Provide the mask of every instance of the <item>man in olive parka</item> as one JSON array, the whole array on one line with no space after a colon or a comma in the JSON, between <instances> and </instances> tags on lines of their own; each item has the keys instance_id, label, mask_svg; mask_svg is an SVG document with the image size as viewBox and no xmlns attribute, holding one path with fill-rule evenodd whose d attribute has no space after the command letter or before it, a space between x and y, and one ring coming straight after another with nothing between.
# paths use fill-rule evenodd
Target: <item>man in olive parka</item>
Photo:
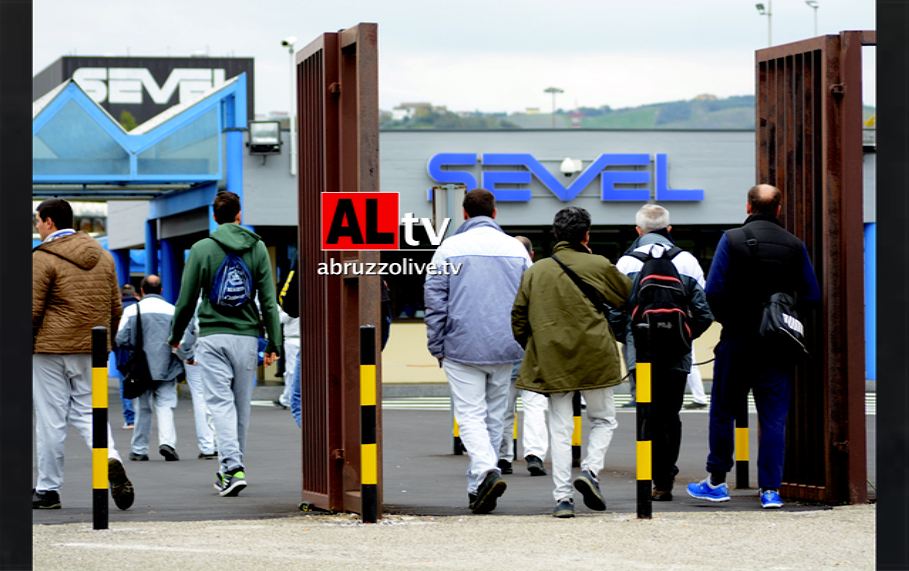
<instances>
[{"instance_id":1,"label":"man in olive parka","mask_svg":"<svg viewBox=\"0 0 909 571\"><path fill-rule=\"evenodd\" d=\"M616 427L613 387L621 382L621 362L615 338L604 315L565 271L560 262L598 292L612 308L623 308L630 293L631 281L602 256L592 254L587 246L591 221L589 213L581 207L567 207L555 214L552 231L558 241L553 248L553 257L536 262L524 275L512 309L512 327L515 338L527 351L516 383L518 388L545 394L550 397L550 428L555 507L554 517L574 517L573 492L570 482L572 458L570 441L573 429L572 394L579 389L587 402L587 414L590 424L586 455L581 464L582 472L573 485L583 496L586 507L599 511L606 510L605 500L599 489L598 474L604 464L605 455Z\"/></svg>"}]
</instances>

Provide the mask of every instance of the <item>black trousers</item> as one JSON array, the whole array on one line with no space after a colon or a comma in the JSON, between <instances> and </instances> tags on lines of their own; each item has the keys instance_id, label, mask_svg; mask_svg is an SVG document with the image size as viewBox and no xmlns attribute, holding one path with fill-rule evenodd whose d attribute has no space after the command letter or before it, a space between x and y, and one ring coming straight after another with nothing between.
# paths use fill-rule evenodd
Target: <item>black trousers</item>
<instances>
[{"instance_id":1,"label":"black trousers","mask_svg":"<svg viewBox=\"0 0 909 571\"><path fill-rule=\"evenodd\" d=\"M678 470L676 466L680 450L682 428L679 413L681 409L687 380L687 373L654 363L652 367L651 392L652 401L650 418L653 456L652 465L652 474L654 486L661 490L671 490Z\"/></svg>"}]
</instances>

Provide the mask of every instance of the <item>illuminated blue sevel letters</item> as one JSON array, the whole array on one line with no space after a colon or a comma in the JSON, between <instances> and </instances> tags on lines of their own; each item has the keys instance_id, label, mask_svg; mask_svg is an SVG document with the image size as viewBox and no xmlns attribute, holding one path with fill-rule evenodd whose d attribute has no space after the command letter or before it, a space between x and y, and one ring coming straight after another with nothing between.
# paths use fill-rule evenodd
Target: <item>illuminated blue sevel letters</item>
<instances>
[{"instance_id":1,"label":"illuminated blue sevel letters","mask_svg":"<svg viewBox=\"0 0 909 571\"><path fill-rule=\"evenodd\" d=\"M447 170L453 167L474 167L477 163L477 153L439 153L430 158L427 168L429 176L439 184L462 183L469 191L480 186L494 193L498 201L527 202L531 200L531 190L527 188L513 188L518 185L528 185L534 177L564 203L572 201L599 176L601 201L629 201L640 202L650 200L650 188L617 188L617 185L650 185L651 173L640 168L650 166L650 154L601 154L566 187L532 155L524 153L491 153L482 155L482 165L499 167L506 166L523 167L515 170L482 170L480 185L472 174L464 170ZM658 202L703 201L704 191L700 189L673 189L669 187L667 158L666 154L656 154L654 174L655 198ZM616 169L608 167L632 167L627 170ZM499 188L509 184L512 188ZM431 188L427 195L431 199Z\"/></svg>"}]
</instances>

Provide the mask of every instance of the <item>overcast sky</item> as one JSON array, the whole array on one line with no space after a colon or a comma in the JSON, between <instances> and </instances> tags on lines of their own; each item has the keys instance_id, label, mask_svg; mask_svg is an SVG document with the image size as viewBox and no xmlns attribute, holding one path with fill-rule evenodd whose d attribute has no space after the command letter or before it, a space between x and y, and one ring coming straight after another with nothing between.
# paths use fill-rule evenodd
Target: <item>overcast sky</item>
<instances>
[{"instance_id":1,"label":"overcast sky","mask_svg":"<svg viewBox=\"0 0 909 571\"><path fill-rule=\"evenodd\" d=\"M333 0L318 2L306 0L34 0L34 68L35 74L63 55L187 55L201 51L213 56L255 57L256 113L287 109L289 97L289 57L280 40L293 35L299 38L297 50L321 33L368 21L379 24L380 108L390 109L403 101L428 101L454 110L519 111L531 106L549 110L552 99L542 91L550 85L566 90L556 101L559 107L608 105L618 107L689 98L705 92L725 96L754 93L754 50L768 45L768 17L759 15L751 0L553 0L461 0L456 2L425 0ZM874 0L819 0L818 34L875 28ZM813 36L813 10L802 0L772 0L773 44L785 43ZM874 105L874 49L865 49L865 102Z\"/></svg>"}]
</instances>

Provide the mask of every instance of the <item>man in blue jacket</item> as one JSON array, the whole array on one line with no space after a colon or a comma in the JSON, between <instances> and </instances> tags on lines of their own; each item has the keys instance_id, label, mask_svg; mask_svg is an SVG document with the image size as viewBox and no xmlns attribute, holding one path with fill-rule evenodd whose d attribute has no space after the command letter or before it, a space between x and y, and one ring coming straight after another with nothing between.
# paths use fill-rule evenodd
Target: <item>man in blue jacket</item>
<instances>
[{"instance_id":1,"label":"man in blue jacket","mask_svg":"<svg viewBox=\"0 0 909 571\"><path fill-rule=\"evenodd\" d=\"M476 189L466 194L463 204L465 222L454 235L444 241L436 251L432 261L435 268L454 268L448 272L428 272L424 287L425 315L429 352L438 359L449 381L455 418L459 425L461 438L468 452L467 490L470 510L475 513L490 513L507 486L498 467L498 448L501 441L513 364L523 358L523 351L513 337L511 326L511 309L524 271L532 264L525 247L516 239L505 234L494 221L496 213L494 195L487 190Z\"/></svg>"},{"instance_id":2,"label":"man in blue jacket","mask_svg":"<svg viewBox=\"0 0 909 571\"><path fill-rule=\"evenodd\" d=\"M764 183L749 189L746 208L748 216L743 226L726 232L719 242L708 277L706 289L707 298L716 319L724 326L716 349L710 411L709 438L710 449L706 467L709 477L702 482L688 484L688 492L692 497L713 502L723 502L731 499L724 478L733 465L735 413L749 390L753 391L760 426L758 468L761 504L763 508L780 508L783 504L778 491L782 479L786 420L788 412L794 361L769 345L759 332L764 305L774 293L782 292L794 296L801 309L820 300L818 284L804 243L782 227L778 218L781 212L782 192L777 188Z\"/></svg>"}]
</instances>

